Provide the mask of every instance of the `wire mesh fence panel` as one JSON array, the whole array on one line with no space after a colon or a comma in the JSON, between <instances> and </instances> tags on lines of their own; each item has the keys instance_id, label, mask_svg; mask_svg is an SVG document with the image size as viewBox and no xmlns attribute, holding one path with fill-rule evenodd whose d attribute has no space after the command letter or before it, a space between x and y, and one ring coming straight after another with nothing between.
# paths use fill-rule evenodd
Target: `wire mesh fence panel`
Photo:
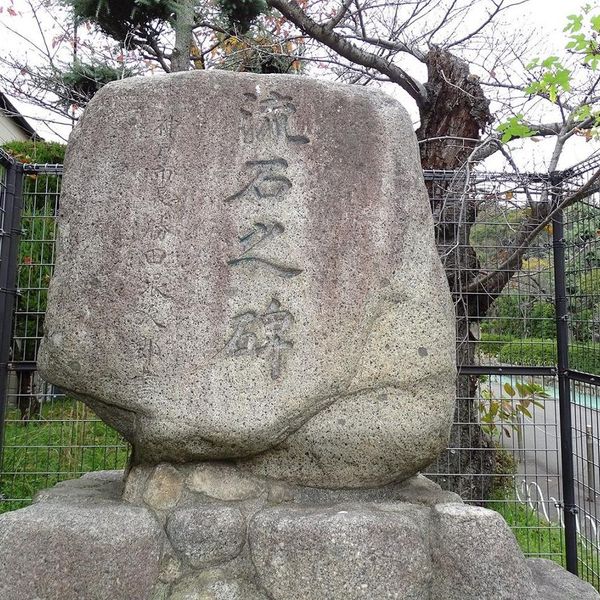
<instances>
[{"instance_id":1,"label":"wire mesh fence panel","mask_svg":"<svg viewBox=\"0 0 600 600\"><path fill-rule=\"evenodd\" d=\"M561 507L562 503L558 390L556 376L556 327L552 228L545 227L528 246L517 269L506 261L509 249L514 246L522 224L540 203L547 202L548 178L537 175L470 173L467 182L453 173L425 173L436 225L438 246L454 295L457 311L457 359L460 372L457 388L457 409L448 455L429 468L427 474L444 487L457 491L471 502L499 511L511 526L525 554L553 559L564 565L565 549ZM472 283L491 273L501 281L494 294ZM457 195L456 210L449 205L448 198Z\"/></svg>"},{"instance_id":2,"label":"wire mesh fence panel","mask_svg":"<svg viewBox=\"0 0 600 600\"><path fill-rule=\"evenodd\" d=\"M6 208L7 185L8 165L9 163L8 158L0 154L0 230L5 233L6 229L5 222ZM4 236L0 237L0 249L3 242Z\"/></svg>"},{"instance_id":3,"label":"wire mesh fence panel","mask_svg":"<svg viewBox=\"0 0 600 600\"><path fill-rule=\"evenodd\" d=\"M561 514L562 495L560 472L560 438L558 396L556 378L551 376L480 375L478 389L480 406L484 417L490 414L494 403L502 404L503 408L495 418L482 425L498 449L496 468L493 474L493 486L489 498L482 500L481 505L499 511L510 524L526 555L553 559L564 564L564 544Z\"/></svg>"},{"instance_id":4,"label":"wire mesh fence panel","mask_svg":"<svg viewBox=\"0 0 600 600\"><path fill-rule=\"evenodd\" d=\"M578 569L581 576L600 589L600 496L596 493L600 482L600 237L600 194L594 193L584 198L566 210L565 237L565 268L569 309L569 337L568 360L572 414L573 455L578 534ZM583 164L566 182L567 191L577 189L585 180L586 173L598 166Z\"/></svg>"},{"instance_id":5,"label":"wire mesh fence panel","mask_svg":"<svg viewBox=\"0 0 600 600\"><path fill-rule=\"evenodd\" d=\"M127 446L117 433L98 419L90 409L43 380L36 369L37 354L43 331L48 285L53 271L55 258L56 222L62 178L58 168L31 167L23 176L21 231L18 258L17 283L18 293L14 315L10 355L3 450L0 471L1 511L16 509L28 504L35 493L64 479L70 479L93 470L123 468L127 457Z\"/></svg>"}]
</instances>

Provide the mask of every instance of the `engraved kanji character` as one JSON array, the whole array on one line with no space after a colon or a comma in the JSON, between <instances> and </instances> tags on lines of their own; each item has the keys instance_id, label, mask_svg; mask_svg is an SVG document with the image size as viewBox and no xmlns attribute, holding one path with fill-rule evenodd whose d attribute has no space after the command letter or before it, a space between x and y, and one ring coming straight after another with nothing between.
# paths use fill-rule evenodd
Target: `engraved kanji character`
<instances>
[{"instance_id":1,"label":"engraved kanji character","mask_svg":"<svg viewBox=\"0 0 600 600\"><path fill-rule=\"evenodd\" d=\"M255 350L257 346L257 334L248 328L256 322L258 318L255 311L248 311L234 317L234 333L228 342L225 349L228 354L237 356L242 355L255 354Z\"/></svg>"},{"instance_id":2,"label":"engraved kanji character","mask_svg":"<svg viewBox=\"0 0 600 600\"><path fill-rule=\"evenodd\" d=\"M289 117L297 111L291 97L271 91L268 97L259 101L257 95L252 93L243 94L247 101L247 106L241 109L243 120L243 129L244 141L250 143L255 141L270 141L274 142L285 141L292 143L304 144L310 142L306 136L290 133Z\"/></svg>"},{"instance_id":3,"label":"engraved kanji character","mask_svg":"<svg viewBox=\"0 0 600 600\"><path fill-rule=\"evenodd\" d=\"M265 313L259 314L251 310L240 314L234 317L234 333L226 345L225 350L228 354L236 356L245 355L263 356L270 364L271 378L275 380L281 378L282 368L282 352L293 347L293 343L284 337L294 321L290 312L282 309L279 301L272 298Z\"/></svg>"},{"instance_id":4,"label":"engraved kanji character","mask_svg":"<svg viewBox=\"0 0 600 600\"><path fill-rule=\"evenodd\" d=\"M289 349L293 347L293 343L283 337L294 321L290 311L281 310L281 305L276 299L272 299L270 304L267 310L262 317L266 340L262 345L257 348L257 355L265 355L270 358L271 364L271 375L272 379L279 379L281 375L282 365L282 354L284 350Z\"/></svg>"},{"instance_id":5,"label":"engraved kanji character","mask_svg":"<svg viewBox=\"0 0 600 600\"><path fill-rule=\"evenodd\" d=\"M255 173L252 180L243 188L239 191L225 199L225 202L231 202L239 198L262 199L274 199L281 200L292 187L292 183L288 178L280 173L288 168L288 163L283 159L278 158L267 160L254 160L245 162L245 166L253 169Z\"/></svg>"},{"instance_id":6,"label":"engraved kanji character","mask_svg":"<svg viewBox=\"0 0 600 600\"><path fill-rule=\"evenodd\" d=\"M284 232L285 228L282 224L275 221L267 221L266 223L258 222L254 223L252 229L239 236L239 240L242 247L242 252L235 258L228 261L229 265L234 266L252 262L258 263L272 270L278 275L285 278L290 278L299 275L304 270L287 265L282 264L277 262L257 253L258 248Z\"/></svg>"}]
</instances>

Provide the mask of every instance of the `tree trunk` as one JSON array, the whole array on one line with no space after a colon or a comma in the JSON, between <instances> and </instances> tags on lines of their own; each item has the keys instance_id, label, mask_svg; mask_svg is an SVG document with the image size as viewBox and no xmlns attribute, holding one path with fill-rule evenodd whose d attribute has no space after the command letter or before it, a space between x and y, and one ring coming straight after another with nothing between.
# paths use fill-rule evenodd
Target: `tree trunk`
<instances>
[{"instance_id":1,"label":"tree trunk","mask_svg":"<svg viewBox=\"0 0 600 600\"><path fill-rule=\"evenodd\" d=\"M32 418L39 417L41 413L41 405L34 394L34 377L35 371L27 370L17 372L18 391L17 402L23 424L27 424Z\"/></svg>"},{"instance_id":2,"label":"tree trunk","mask_svg":"<svg viewBox=\"0 0 600 600\"><path fill-rule=\"evenodd\" d=\"M194 10L195 0L178 0L176 12L175 31L175 43L171 60L171 72L186 71L190 70L190 60L193 37L194 15Z\"/></svg>"},{"instance_id":3,"label":"tree trunk","mask_svg":"<svg viewBox=\"0 0 600 600\"><path fill-rule=\"evenodd\" d=\"M427 87L428 103L420 109L421 125L417 133L420 144L422 167L427 170L450 170L459 172L452 180L431 182L427 184L432 210L436 224L436 241L454 299L456 311L457 341L457 364L474 365L475 351L469 325L483 316L476 294L467 294L465 290L479 272L480 265L475 252L469 241L470 231L476 219L476 203L465 192L465 178L460 172L479 142L482 131L491 120L489 104L476 77L470 74L467 63L446 51L435 48L427 54L428 80ZM443 475L435 477L443 487L455 491L468 500L483 500L488 496L491 479L480 475L493 472L495 464L494 446L476 424L478 413L475 401L477 390L477 378L472 376L461 376L457 383L457 400L455 421L462 424L453 426L449 450L443 453L431 470Z\"/></svg>"}]
</instances>

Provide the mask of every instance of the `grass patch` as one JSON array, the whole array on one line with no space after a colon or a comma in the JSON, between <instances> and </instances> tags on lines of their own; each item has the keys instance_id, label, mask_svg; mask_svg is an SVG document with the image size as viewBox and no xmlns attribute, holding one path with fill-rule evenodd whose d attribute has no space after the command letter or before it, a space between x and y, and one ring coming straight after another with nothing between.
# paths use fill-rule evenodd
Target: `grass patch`
<instances>
[{"instance_id":1,"label":"grass patch","mask_svg":"<svg viewBox=\"0 0 600 600\"><path fill-rule=\"evenodd\" d=\"M37 491L52 486L60 481L78 477L87 472L106 469L120 469L125 466L128 455L128 446L118 433L98 419L90 409L81 403L71 399L66 398L44 403L39 417L26 423L21 422L19 410L9 410L6 416L3 459L0 469L0 513L24 507L29 504Z\"/></svg>"},{"instance_id":2,"label":"grass patch","mask_svg":"<svg viewBox=\"0 0 600 600\"><path fill-rule=\"evenodd\" d=\"M547 522L543 517L526 505L520 503L515 499L508 498L495 500L485 506L490 509L499 512L510 526L523 552L528 556L537 556L553 560L564 567L564 533L559 524Z\"/></svg>"},{"instance_id":3,"label":"grass patch","mask_svg":"<svg viewBox=\"0 0 600 600\"><path fill-rule=\"evenodd\" d=\"M526 556L550 559L564 567L566 566L564 532L560 524L546 521L544 517L533 510L527 505L518 502L512 493L502 498L502 491L498 491L497 498L486 504L486 508L500 512L511 528L521 549ZM598 550L592 543L583 541L580 537L578 544L578 562L579 576L600 591L600 559Z\"/></svg>"},{"instance_id":4,"label":"grass patch","mask_svg":"<svg viewBox=\"0 0 600 600\"><path fill-rule=\"evenodd\" d=\"M534 366L554 366L557 362L556 340L552 339L532 338L527 338L520 340L515 340L504 345L499 352L497 356L498 360L505 364L510 364Z\"/></svg>"}]
</instances>

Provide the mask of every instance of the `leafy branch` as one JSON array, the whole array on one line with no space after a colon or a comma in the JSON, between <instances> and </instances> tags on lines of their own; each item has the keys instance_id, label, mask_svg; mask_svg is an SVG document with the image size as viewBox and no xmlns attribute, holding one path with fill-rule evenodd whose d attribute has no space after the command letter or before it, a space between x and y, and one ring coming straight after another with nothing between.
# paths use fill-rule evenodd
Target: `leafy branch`
<instances>
[{"instance_id":1,"label":"leafy branch","mask_svg":"<svg viewBox=\"0 0 600 600\"><path fill-rule=\"evenodd\" d=\"M509 397L496 397L491 389L486 389L481 392L482 399L479 403L480 420L482 424L482 428L489 436L498 436L503 432L507 437L511 437L511 430L519 431L519 420L521 416L532 419L531 407L536 406L544 410L544 404L538 400L548 398L549 394L539 384L533 383L516 383L514 387L508 383L503 384L503 390Z\"/></svg>"}]
</instances>

